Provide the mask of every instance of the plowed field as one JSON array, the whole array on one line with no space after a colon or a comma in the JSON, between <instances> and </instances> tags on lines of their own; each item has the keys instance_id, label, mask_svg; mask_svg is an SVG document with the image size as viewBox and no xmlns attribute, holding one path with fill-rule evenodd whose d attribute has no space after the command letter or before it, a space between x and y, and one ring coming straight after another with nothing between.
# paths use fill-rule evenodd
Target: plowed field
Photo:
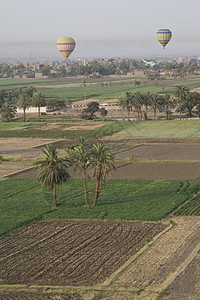
<instances>
[{"instance_id":1,"label":"plowed field","mask_svg":"<svg viewBox=\"0 0 200 300\"><path fill-rule=\"evenodd\" d=\"M115 155L116 161L117 171L109 173L109 179L127 179L158 180L162 179L173 180L181 180L196 179L200 177L200 161L199 157L200 149L200 143L198 139L192 139L188 140L184 139L136 139L131 142L126 140L118 141L106 141L111 150ZM6 139L9 144L2 144L3 139L0 139L1 151L1 155L34 159L42 155L41 145L50 141L39 139L29 139L26 144L23 138L18 140L18 143L16 139ZM1 165L0 178L7 176L12 173L17 172L17 174L11 176L18 178L36 178L36 171L31 169L25 172L22 170L32 166L29 164L24 165L12 162L11 164L5 163ZM65 155L65 151L63 150L69 141L65 140L54 140L55 145L59 148L61 155ZM69 171L72 178L82 178L79 172L74 173L74 166ZM15 143L15 148L11 147ZM96 141L90 141L91 144Z\"/></svg>"},{"instance_id":2,"label":"plowed field","mask_svg":"<svg viewBox=\"0 0 200 300\"><path fill-rule=\"evenodd\" d=\"M151 240L155 235L167 228L163 223L143 222L126 222L104 221L87 221L59 220L57 221L41 221L23 228L0 240L0 278L7 284L49 285L53 286L70 285L76 286L81 285L92 285L103 282L108 277L146 244L147 240Z\"/></svg>"}]
</instances>

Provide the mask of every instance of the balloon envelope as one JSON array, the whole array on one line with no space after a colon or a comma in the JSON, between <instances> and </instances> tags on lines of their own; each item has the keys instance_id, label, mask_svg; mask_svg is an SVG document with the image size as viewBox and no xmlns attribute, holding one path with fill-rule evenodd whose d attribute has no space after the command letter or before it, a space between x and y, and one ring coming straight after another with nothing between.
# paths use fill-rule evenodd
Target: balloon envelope
<instances>
[{"instance_id":1,"label":"balloon envelope","mask_svg":"<svg viewBox=\"0 0 200 300\"><path fill-rule=\"evenodd\" d=\"M157 39L161 44L165 49L165 47L170 40L172 36L172 32L168 29L160 29L161 30L158 30L156 35L157 37Z\"/></svg>"},{"instance_id":2,"label":"balloon envelope","mask_svg":"<svg viewBox=\"0 0 200 300\"><path fill-rule=\"evenodd\" d=\"M57 47L59 51L65 58L66 59L68 58L71 53L72 53L74 49L76 44L74 39L70 37L62 37L57 40Z\"/></svg>"}]
</instances>

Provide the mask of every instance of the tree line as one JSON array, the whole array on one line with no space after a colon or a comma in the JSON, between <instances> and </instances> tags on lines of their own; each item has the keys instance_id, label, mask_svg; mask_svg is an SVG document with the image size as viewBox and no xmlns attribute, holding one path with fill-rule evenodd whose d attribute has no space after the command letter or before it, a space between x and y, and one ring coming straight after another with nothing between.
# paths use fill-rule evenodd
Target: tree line
<instances>
[{"instance_id":1,"label":"tree line","mask_svg":"<svg viewBox=\"0 0 200 300\"><path fill-rule=\"evenodd\" d=\"M3 90L0 91L0 112L3 120L7 122L12 121L15 115L16 111L15 106L12 104L14 100L16 102L18 107L23 109L23 117L24 123L26 120L26 111L28 107L33 106L38 108L38 120L40 120L40 108L46 104L43 95L37 91L34 87L29 87L31 88L21 89L10 92Z\"/></svg>"},{"instance_id":2,"label":"tree line","mask_svg":"<svg viewBox=\"0 0 200 300\"><path fill-rule=\"evenodd\" d=\"M164 93L164 87L163 89L163 93L141 93L138 91L135 93L126 92L123 98L119 99L118 104L123 110L127 111L127 118L130 120L131 111L136 111L138 120L147 120L149 111L153 109L153 120L156 120L158 110L165 110L165 120L170 120L172 113L172 109L179 113L179 119L181 119L183 113L190 117L200 117L200 94L197 92L190 92L189 88L184 85L177 85L173 93L172 94ZM40 122L40 107L47 105L48 108L55 109L61 109L66 107L66 104L72 104L66 102L61 99L52 99L47 103L46 103L43 95L37 91L34 87L29 87L31 88L22 89L15 91L11 91L0 90L0 112L3 120L7 122L11 121L16 113L15 108L12 104L14 99L17 103L18 107L23 109L23 115L24 123L26 120L26 111L31 105L38 108L38 119ZM91 120L96 118L95 112L98 112L102 117L106 117L108 111L104 108L100 108L98 101L87 103L87 107L82 110L81 118Z\"/></svg>"},{"instance_id":3,"label":"tree line","mask_svg":"<svg viewBox=\"0 0 200 300\"><path fill-rule=\"evenodd\" d=\"M175 109L175 111L179 113L179 119L181 120L183 111L190 117L196 116L200 117L200 94L196 92L190 92L188 88L184 85L177 85L173 93L172 94L162 93L164 94L157 93L159 94L149 93L143 94L139 92L134 93L126 92L124 97L119 100L118 104L123 110L127 111L127 117L129 122L131 111L136 110L137 114L139 120L146 120L148 117L148 113L150 109L153 110L153 120L156 120L157 113L160 109L164 109L165 113L165 119L169 120L172 113L170 109Z\"/></svg>"}]
</instances>

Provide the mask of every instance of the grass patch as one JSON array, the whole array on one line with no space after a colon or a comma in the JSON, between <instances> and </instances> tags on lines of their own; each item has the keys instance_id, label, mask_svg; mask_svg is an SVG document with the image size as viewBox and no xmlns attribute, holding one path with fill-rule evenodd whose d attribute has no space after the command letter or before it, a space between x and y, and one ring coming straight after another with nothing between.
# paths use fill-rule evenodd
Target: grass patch
<instances>
[{"instance_id":1,"label":"grass patch","mask_svg":"<svg viewBox=\"0 0 200 300\"><path fill-rule=\"evenodd\" d=\"M39 125L41 126L46 124L46 122L33 122L35 123L29 122L0 122L0 132L3 131L12 131L28 129L32 127L34 125Z\"/></svg>"},{"instance_id":2,"label":"grass patch","mask_svg":"<svg viewBox=\"0 0 200 300\"><path fill-rule=\"evenodd\" d=\"M100 191L100 196L99 201L96 207L87 208L85 205L83 185L83 180L77 179L71 179L57 189L57 197L59 208L54 210L53 205L52 192L47 188L42 186L34 179L8 179L0 182L0 209L1 213L0 226L0 235L4 235L14 230L31 222L41 219L99 219L122 220L151 220L155 221L160 220L190 198L194 192L200 188L200 181L175 181L163 180L159 181L145 180L109 180L106 186L102 185ZM89 180L88 184L89 200L91 204L93 200L94 182Z\"/></svg>"},{"instance_id":3,"label":"grass patch","mask_svg":"<svg viewBox=\"0 0 200 300\"><path fill-rule=\"evenodd\" d=\"M42 128L47 122L30 122L25 123L21 122L0 123L0 137L20 137L27 138L25 137L40 138L76 138L81 135L87 138L102 138L105 136L111 136L115 134L115 140L138 138L200 138L200 120L184 120L156 121L129 121L131 122L123 121L106 121L107 124L103 125L92 130L62 130L58 129L46 130L42 130ZM95 123L97 121L91 121L91 125ZM38 129L34 129L36 124ZM67 126L69 127L69 122L67 122Z\"/></svg>"},{"instance_id":4,"label":"grass patch","mask_svg":"<svg viewBox=\"0 0 200 300\"><path fill-rule=\"evenodd\" d=\"M121 85L101 86L92 84L85 87L81 85L72 85L74 86L69 85L55 86L51 89L49 85L48 87L43 89L41 88L40 92L44 95L47 101L52 98L56 98L62 95L64 98L69 99L73 101L87 98L92 98L98 100L118 99L124 96L125 92L129 92L134 93L138 91L142 93L148 93L146 92L154 93L158 93L163 90L158 86L141 86L125 85ZM165 90L170 91L174 89L173 87L166 87Z\"/></svg>"},{"instance_id":5,"label":"grass patch","mask_svg":"<svg viewBox=\"0 0 200 300\"><path fill-rule=\"evenodd\" d=\"M200 120L172 120L168 121L162 120L164 121L150 121L136 122L132 122L132 126L129 127L115 135L115 139L119 139L142 138L200 138Z\"/></svg>"},{"instance_id":6,"label":"grass patch","mask_svg":"<svg viewBox=\"0 0 200 300\"><path fill-rule=\"evenodd\" d=\"M114 122L112 121L107 124L96 128L92 130L64 130L56 129L46 130L42 130L42 126L47 123L44 122L36 123L10 122L12 123L0 123L0 137L12 137L19 138L17 137L26 138L67 138L72 139L77 138L80 136L84 136L88 139L89 138L93 138L97 139L105 136L109 136L115 133L125 129L131 126L131 122ZM38 129L31 129L37 124ZM95 122L91 121L91 125ZM69 123L68 124L69 127Z\"/></svg>"}]
</instances>

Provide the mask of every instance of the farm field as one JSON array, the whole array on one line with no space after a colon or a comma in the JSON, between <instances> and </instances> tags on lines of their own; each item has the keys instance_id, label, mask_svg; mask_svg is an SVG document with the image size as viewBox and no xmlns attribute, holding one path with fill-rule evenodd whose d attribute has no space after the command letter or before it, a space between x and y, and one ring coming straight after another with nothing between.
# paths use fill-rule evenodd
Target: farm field
<instances>
[{"instance_id":1,"label":"farm field","mask_svg":"<svg viewBox=\"0 0 200 300\"><path fill-rule=\"evenodd\" d=\"M198 180L186 181L175 181L165 180L161 181L147 180L108 180L107 185L101 185L98 203L96 207L85 207L83 183L83 179L71 179L65 184L57 188L57 200L59 209L53 209L53 203L52 192L46 187L41 186L35 179L12 179L0 181L0 209L1 213L0 226L0 236L5 235L24 225L28 224L36 220L47 219L69 219L124 220L135 220L158 221L165 217L186 201L190 199L194 193L198 191L200 184ZM95 184L92 180L87 182L89 204L92 204Z\"/></svg>"},{"instance_id":2,"label":"farm field","mask_svg":"<svg viewBox=\"0 0 200 300\"><path fill-rule=\"evenodd\" d=\"M50 99L59 97L64 100L68 100L75 101L83 99L90 99L102 101L112 99L116 100L123 96L126 91L133 92L140 91L141 93L145 93L149 91L151 93L162 93L165 87L165 92L169 91L173 91L176 85L183 84L188 86L191 90L200 88L200 79L197 77L187 77L183 79L177 78L170 79L157 81L150 81L146 79L140 79L142 85L138 86L135 86L135 77L121 76L123 77L93 78L86 78L87 86L83 86L82 82L84 78L82 77L78 78L46 79L30 79L26 80L22 79L0 79L0 87L4 89L9 89L11 90L19 88L23 88L33 86L40 92L44 95L48 103Z\"/></svg>"},{"instance_id":3,"label":"farm field","mask_svg":"<svg viewBox=\"0 0 200 300\"><path fill-rule=\"evenodd\" d=\"M0 250L1 254L0 263L0 278L7 284L21 284L67 286L71 285L75 286L79 285L88 286L101 283L122 265L142 247L146 244L147 239L151 240L154 236L166 228L166 225L160 223L142 222L144 223L134 222L94 221L80 221L64 220L62 221L41 221L23 228L8 236L0 240Z\"/></svg>"},{"instance_id":4,"label":"farm field","mask_svg":"<svg viewBox=\"0 0 200 300\"><path fill-rule=\"evenodd\" d=\"M141 299L152 300L161 299L165 300L184 299L191 297L196 300L200 297L198 266L199 262L200 240L199 194L200 160L199 120L181 120L183 121L131 122L81 122L51 123L47 122L37 123L29 123L26 129L22 123L11 123L0 126L0 132L13 134L13 138L0 138L0 154L9 160L1 163L2 179L0 183L1 195L1 234L5 236L0 239L0 300L18 299L22 300L59 299L105 299L114 300ZM84 205L84 195L82 185L81 174L70 168L71 180L58 189L59 210L53 210L51 191L39 185L35 180L36 172L32 168L34 160L42 154L41 147L48 143L54 143L58 148L61 155L65 153L64 149L67 144L75 142L77 136L86 133L88 144L98 141L106 142L116 159L117 171L109 174L107 185L101 185L99 202L96 208L89 211ZM94 185L89 179L88 184L89 198L92 202ZM33 138L35 129L43 134L43 138ZM27 132L27 137L17 137L19 133ZM60 135L66 130L65 136ZM194 214L199 216L185 216ZM11 179L6 179L8 175Z\"/></svg>"},{"instance_id":5,"label":"farm field","mask_svg":"<svg viewBox=\"0 0 200 300\"><path fill-rule=\"evenodd\" d=\"M89 221L77 221L63 220L38 222L25 227L0 240L1 257L0 262L0 276L2 284L0 286L0 299L18 299L22 300L29 299L78 299L105 299L120 300L131 299L138 300L143 299L152 300L161 299L166 300L173 299L187 299L191 296L197 300L200 294L199 285L199 275L196 263L198 264L198 252L200 248L200 217L177 217L173 219L174 225L170 228L169 223L135 222ZM188 285L191 279L193 284ZM10 241L12 239L12 248Z\"/></svg>"}]
</instances>

